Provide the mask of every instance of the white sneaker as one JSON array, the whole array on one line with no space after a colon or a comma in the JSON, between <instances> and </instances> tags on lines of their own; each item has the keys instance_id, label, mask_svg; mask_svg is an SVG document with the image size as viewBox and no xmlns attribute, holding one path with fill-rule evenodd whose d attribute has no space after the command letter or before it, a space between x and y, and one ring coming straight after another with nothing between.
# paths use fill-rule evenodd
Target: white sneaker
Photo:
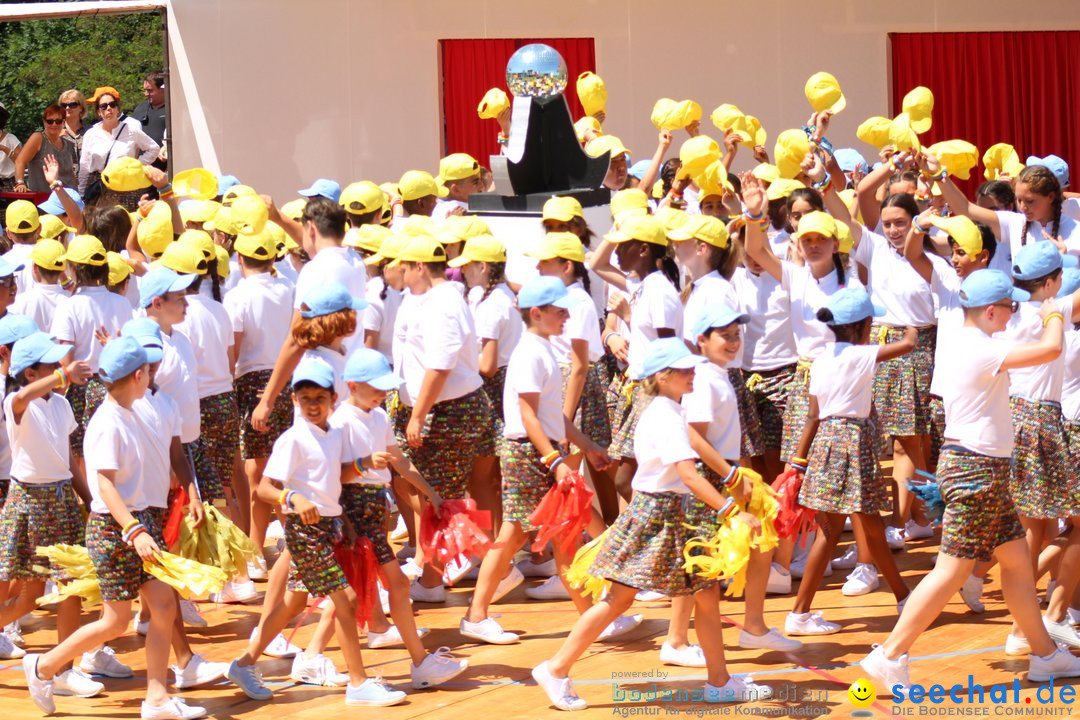
<instances>
[{"instance_id":1,"label":"white sneaker","mask_svg":"<svg viewBox=\"0 0 1080 720\"><path fill-rule=\"evenodd\" d=\"M511 565L509 574L500 581L491 599L491 603L497 602L503 598L518 586L524 582L524 576L520 570L515 566Z\"/></svg>"},{"instance_id":2,"label":"white sneaker","mask_svg":"<svg viewBox=\"0 0 1080 720\"><path fill-rule=\"evenodd\" d=\"M459 631L462 636L488 644L501 645L512 644L518 642L519 638L517 634L503 630L498 622L489 617L479 622L470 622L463 618L459 624Z\"/></svg>"},{"instance_id":3,"label":"white sneaker","mask_svg":"<svg viewBox=\"0 0 1080 720\"><path fill-rule=\"evenodd\" d=\"M55 713L55 703L53 699L53 680L42 680L37 673L37 667L40 654L27 654L22 659L22 664L27 683L29 693L35 705L47 715Z\"/></svg>"},{"instance_id":4,"label":"white sneaker","mask_svg":"<svg viewBox=\"0 0 1080 720\"><path fill-rule=\"evenodd\" d=\"M934 537L934 529L932 523L925 525L920 525L913 519L909 519L905 525L904 531L907 539L912 540L926 539Z\"/></svg>"},{"instance_id":5,"label":"white sneaker","mask_svg":"<svg viewBox=\"0 0 1080 720\"><path fill-rule=\"evenodd\" d=\"M1070 622L1074 625L1080 624L1080 610L1070 607L1067 611L1067 616Z\"/></svg>"},{"instance_id":6,"label":"white sneaker","mask_svg":"<svg viewBox=\"0 0 1080 720\"><path fill-rule=\"evenodd\" d=\"M857 556L857 548L854 542L846 548L845 552L831 561L833 568L841 570L847 570L854 569L858 563Z\"/></svg>"},{"instance_id":7,"label":"white sneaker","mask_svg":"<svg viewBox=\"0 0 1080 720\"><path fill-rule=\"evenodd\" d=\"M659 657L661 662L664 664L695 668L706 667L707 664L702 650L699 645L693 644L677 649L665 641L661 647Z\"/></svg>"},{"instance_id":8,"label":"white sneaker","mask_svg":"<svg viewBox=\"0 0 1080 720\"><path fill-rule=\"evenodd\" d=\"M1031 654L1030 644L1025 637L1014 635L1011 631L1006 638L1005 649L1006 656L1017 656Z\"/></svg>"},{"instance_id":9,"label":"white sneaker","mask_svg":"<svg viewBox=\"0 0 1080 720\"><path fill-rule=\"evenodd\" d=\"M421 585L418 579L413 581L410 586L410 598L415 601L419 602L434 603L442 603L446 601L446 588L441 584L431 588Z\"/></svg>"},{"instance_id":10,"label":"white sneaker","mask_svg":"<svg viewBox=\"0 0 1080 720\"><path fill-rule=\"evenodd\" d=\"M403 516L398 514L394 529L388 534L388 539L393 542L398 542L404 540L408 537L408 529Z\"/></svg>"},{"instance_id":11,"label":"white sneaker","mask_svg":"<svg viewBox=\"0 0 1080 720\"><path fill-rule=\"evenodd\" d=\"M450 653L450 647L440 647L425 658L418 667L410 663L412 684L415 689L422 689L442 685L462 673L468 666L468 660L455 660Z\"/></svg>"},{"instance_id":12,"label":"white sneaker","mask_svg":"<svg viewBox=\"0 0 1080 720\"><path fill-rule=\"evenodd\" d=\"M898 551L904 549L906 540L903 529L891 526L885 526L885 535L888 547L894 551Z\"/></svg>"},{"instance_id":13,"label":"white sneaker","mask_svg":"<svg viewBox=\"0 0 1080 720\"><path fill-rule=\"evenodd\" d=\"M144 701L141 704L140 719L145 720L171 720L175 719L186 720L193 720L207 716L207 711L203 707L187 705L181 697L171 697L163 706L153 706Z\"/></svg>"},{"instance_id":14,"label":"white sneaker","mask_svg":"<svg viewBox=\"0 0 1080 720\"><path fill-rule=\"evenodd\" d=\"M847 515L845 519L843 530L845 532L853 532L852 519L850 515Z\"/></svg>"},{"instance_id":15,"label":"white sneaker","mask_svg":"<svg viewBox=\"0 0 1080 720\"><path fill-rule=\"evenodd\" d=\"M200 627L208 627L208 621L202 616L194 603L189 600L184 599L180 599L179 605L182 618L184 623L189 626Z\"/></svg>"},{"instance_id":16,"label":"white sneaker","mask_svg":"<svg viewBox=\"0 0 1080 720\"><path fill-rule=\"evenodd\" d=\"M741 677L732 675L723 686L715 686L706 682L704 689L704 701L712 703L721 702L752 702L771 698L773 693L772 688L766 685L754 683L752 676L747 675Z\"/></svg>"},{"instance_id":17,"label":"white sneaker","mask_svg":"<svg viewBox=\"0 0 1080 720\"><path fill-rule=\"evenodd\" d=\"M959 592L963 600L970 610L976 613L981 613L985 611L985 607L981 600L981 596L984 588L984 579L971 574L965 581Z\"/></svg>"},{"instance_id":18,"label":"white sneaker","mask_svg":"<svg viewBox=\"0 0 1080 720\"><path fill-rule=\"evenodd\" d=\"M273 691L264 684L261 673L255 664L247 666L241 666L234 660L230 664L226 673L226 677L237 686L250 698L254 700L269 700L273 695Z\"/></svg>"},{"instance_id":19,"label":"white sneaker","mask_svg":"<svg viewBox=\"0 0 1080 720\"><path fill-rule=\"evenodd\" d=\"M566 588L561 579L558 575L553 575L540 584L532 587L525 588L525 594L527 598L538 600L569 600L570 596Z\"/></svg>"},{"instance_id":20,"label":"white sneaker","mask_svg":"<svg viewBox=\"0 0 1080 720\"><path fill-rule=\"evenodd\" d=\"M253 582L249 580L244 582L227 582L222 590L211 594L210 601L221 604L236 603L247 603L252 601L258 599L259 595Z\"/></svg>"},{"instance_id":21,"label":"white sneaker","mask_svg":"<svg viewBox=\"0 0 1080 720\"><path fill-rule=\"evenodd\" d=\"M1060 622L1056 622L1043 615L1043 623L1052 640L1058 643L1062 643L1071 647L1080 647L1080 636L1069 621L1067 617Z\"/></svg>"},{"instance_id":22,"label":"white sneaker","mask_svg":"<svg viewBox=\"0 0 1080 720\"><path fill-rule=\"evenodd\" d=\"M19 620L15 620L4 627L3 632L13 644L21 646L25 643L20 626Z\"/></svg>"},{"instance_id":23,"label":"white sneaker","mask_svg":"<svg viewBox=\"0 0 1080 720\"><path fill-rule=\"evenodd\" d=\"M403 573L409 580L416 580L423 575L423 568L416 562L414 558L410 557L400 566Z\"/></svg>"},{"instance_id":24,"label":"white sneaker","mask_svg":"<svg viewBox=\"0 0 1080 720\"><path fill-rule=\"evenodd\" d=\"M777 563L772 563L770 567L766 590L766 594L779 594L784 595L791 593L792 579L790 572Z\"/></svg>"},{"instance_id":25,"label":"white sneaker","mask_svg":"<svg viewBox=\"0 0 1080 720\"><path fill-rule=\"evenodd\" d=\"M841 628L839 624L824 620L819 613L797 613L791 612L786 616L784 631L785 635L825 635L839 632Z\"/></svg>"},{"instance_id":26,"label":"white sneaker","mask_svg":"<svg viewBox=\"0 0 1080 720\"><path fill-rule=\"evenodd\" d=\"M228 663L212 662L207 661L200 654L194 654L186 667L182 668L177 665L171 666L174 676L174 686L179 689L183 689L200 686L221 679L228 670Z\"/></svg>"},{"instance_id":27,"label":"white sneaker","mask_svg":"<svg viewBox=\"0 0 1080 720\"><path fill-rule=\"evenodd\" d=\"M639 602L657 602L671 599L668 596L662 593L654 591L642 590L635 594L635 600Z\"/></svg>"},{"instance_id":28,"label":"white sneaker","mask_svg":"<svg viewBox=\"0 0 1080 720\"><path fill-rule=\"evenodd\" d=\"M290 678L298 683L330 687L338 687L347 685L350 680L347 674L339 673L331 660L323 654L309 656L305 653L301 652L294 657L290 674Z\"/></svg>"},{"instance_id":29,"label":"white sneaker","mask_svg":"<svg viewBox=\"0 0 1080 720\"><path fill-rule=\"evenodd\" d=\"M517 567L526 578L547 578L557 575L557 568L553 557L546 561L539 563L534 563L531 558L518 563Z\"/></svg>"},{"instance_id":30,"label":"white sneaker","mask_svg":"<svg viewBox=\"0 0 1080 720\"><path fill-rule=\"evenodd\" d=\"M803 577L805 573L805 568L807 560L807 556L793 559L789 569L790 573L793 578L799 579ZM831 560L826 566L823 577L830 577L833 573L833 565Z\"/></svg>"},{"instance_id":31,"label":"white sneaker","mask_svg":"<svg viewBox=\"0 0 1080 720\"><path fill-rule=\"evenodd\" d=\"M350 705L373 706L388 706L398 704L406 698L406 692L389 689L380 679L368 678L359 686L347 685L345 704Z\"/></svg>"},{"instance_id":32,"label":"white sneaker","mask_svg":"<svg viewBox=\"0 0 1080 720\"><path fill-rule=\"evenodd\" d=\"M874 565L860 562L848 576L842 588L842 594L849 597L858 596L870 593L878 588L880 583L877 570Z\"/></svg>"},{"instance_id":33,"label":"white sneaker","mask_svg":"<svg viewBox=\"0 0 1080 720\"><path fill-rule=\"evenodd\" d=\"M404 644L400 631L396 626L391 625L387 631L380 633L368 630L367 635L367 646L371 649L376 649ZM418 638L423 638L430 633L430 629L425 627L418 627L416 630Z\"/></svg>"},{"instance_id":34,"label":"white sneaker","mask_svg":"<svg viewBox=\"0 0 1080 720\"><path fill-rule=\"evenodd\" d=\"M1080 677L1080 658L1073 655L1067 650L1059 647L1050 656L1044 657L1032 655L1029 662L1028 680L1032 682L1045 682L1060 677Z\"/></svg>"},{"instance_id":35,"label":"white sneaker","mask_svg":"<svg viewBox=\"0 0 1080 720\"><path fill-rule=\"evenodd\" d=\"M24 657L26 654L25 650L15 645L7 635L0 633L0 658L5 659L18 659Z\"/></svg>"},{"instance_id":36,"label":"white sneaker","mask_svg":"<svg viewBox=\"0 0 1080 720\"><path fill-rule=\"evenodd\" d=\"M250 580L266 580L268 577L268 572L266 560L260 555L247 562L247 573Z\"/></svg>"},{"instance_id":37,"label":"white sneaker","mask_svg":"<svg viewBox=\"0 0 1080 720\"><path fill-rule=\"evenodd\" d=\"M74 667L55 676L53 692L55 695L88 698L100 694L104 689L104 684L94 680L80 669Z\"/></svg>"},{"instance_id":38,"label":"white sneaker","mask_svg":"<svg viewBox=\"0 0 1080 720\"><path fill-rule=\"evenodd\" d=\"M117 659L114 650L107 644L95 650L83 653L79 666L81 670L88 674L97 675L113 678L129 678L134 676L131 668Z\"/></svg>"},{"instance_id":39,"label":"white sneaker","mask_svg":"<svg viewBox=\"0 0 1080 720\"><path fill-rule=\"evenodd\" d=\"M587 703L577 694L569 677L563 678L556 678L552 676L548 668L548 662L546 661L532 669L531 675L547 695L552 705L558 709L566 711L575 711L587 708Z\"/></svg>"},{"instance_id":40,"label":"white sneaker","mask_svg":"<svg viewBox=\"0 0 1080 720\"><path fill-rule=\"evenodd\" d=\"M416 549L415 545L404 544L395 554L396 560L403 562L409 559L415 559Z\"/></svg>"},{"instance_id":41,"label":"white sneaker","mask_svg":"<svg viewBox=\"0 0 1080 720\"><path fill-rule=\"evenodd\" d=\"M479 565L479 561L475 561L471 559L462 560L461 557L456 557L446 564L442 578L445 584L452 586L461 580L472 570Z\"/></svg>"},{"instance_id":42,"label":"white sneaker","mask_svg":"<svg viewBox=\"0 0 1080 720\"><path fill-rule=\"evenodd\" d=\"M267 646L263 653L264 655L277 658L292 658L303 651L302 649L288 641L282 633L278 633ZM253 629L250 637L253 637L257 629Z\"/></svg>"},{"instance_id":43,"label":"white sneaker","mask_svg":"<svg viewBox=\"0 0 1080 720\"><path fill-rule=\"evenodd\" d=\"M880 645L874 645L872 651L858 664L874 681L880 681L885 688L891 688L897 685L907 688L910 684L908 654L904 653L896 660L889 660Z\"/></svg>"},{"instance_id":44,"label":"white sneaker","mask_svg":"<svg viewBox=\"0 0 1080 720\"><path fill-rule=\"evenodd\" d=\"M149 620L144 620L140 612L136 611L133 620L133 631L142 636L146 636L149 628Z\"/></svg>"},{"instance_id":45,"label":"white sneaker","mask_svg":"<svg viewBox=\"0 0 1080 720\"><path fill-rule=\"evenodd\" d=\"M609 624L600 634L597 638L596 642L604 642L616 639L637 628L643 622L643 616L639 614L623 615L618 617Z\"/></svg>"},{"instance_id":46,"label":"white sneaker","mask_svg":"<svg viewBox=\"0 0 1080 720\"><path fill-rule=\"evenodd\" d=\"M782 651L793 651L802 647L802 642L785 636L775 627L769 629L767 633L760 635L753 635L744 629L740 631L738 643L739 647L745 649L770 649Z\"/></svg>"}]
</instances>

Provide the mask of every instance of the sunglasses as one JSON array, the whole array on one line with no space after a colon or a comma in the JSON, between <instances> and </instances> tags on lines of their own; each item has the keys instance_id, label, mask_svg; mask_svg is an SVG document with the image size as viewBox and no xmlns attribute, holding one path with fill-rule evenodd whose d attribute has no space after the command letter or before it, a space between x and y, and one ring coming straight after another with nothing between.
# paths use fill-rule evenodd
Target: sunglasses
<instances>
[{"instance_id":1,"label":"sunglasses","mask_svg":"<svg viewBox=\"0 0 1080 720\"><path fill-rule=\"evenodd\" d=\"M98 109L101 110L109 108L118 108L119 105L118 101L112 101L110 102L99 103L97 106Z\"/></svg>"},{"instance_id":2,"label":"sunglasses","mask_svg":"<svg viewBox=\"0 0 1080 720\"><path fill-rule=\"evenodd\" d=\"M44 124L51 125L60 125L64 123L64 119L60 118L54 118L50 119L46 119Z\"/></svg>"},{"instance_id":3,"label":"sunglasses","mask_svg":"<svg viewBox=\"0 0 1080 720\"><path fill-rule=\"evenodd\" d=\"M1011 313L1016 313L1019 308L1019 302L1015 301L1003 303L998 303L992 304L992 307L1009 308Z\"/></svg>"},{"instance_id":4,"label":"sunglasses","mask_svg":"<svg viewBox=\"0 0 1080 720\"><path fill-rule=\"evenodd\" d=\"M72 109L80 107L80 103L76 102L67 102L63 103L60 103L60 106L65 109Z\"/></svg>"}]
</instances>

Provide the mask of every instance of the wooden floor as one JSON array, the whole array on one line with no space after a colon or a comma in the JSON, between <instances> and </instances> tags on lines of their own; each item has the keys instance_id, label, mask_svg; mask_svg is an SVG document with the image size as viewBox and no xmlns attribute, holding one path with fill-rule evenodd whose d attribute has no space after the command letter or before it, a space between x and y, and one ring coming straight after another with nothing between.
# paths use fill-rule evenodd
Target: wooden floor
<instances>
[{"instance_id":1,"label":"wooden floor","mask_svg":"<svg viewBox=\"0 0 1080 720\"><path fill-rule=\"evenodd\" d=\"M528 602L520 588L493 608L505 629L525 634L523 643L500 647L465 643L455 630L472 587L468 581L452 591L446 606L418 605L419 625L433 629L426 642L429 649L444 645L470 660L470 669L449 688L414 693L408 685L409 658L402 648L363 651L369 671L410 692L405 704L376 711L349 707L349 716L376 716L389 720L424 717L487 718L544 718L562 715L548 706L545 696L531 681L528 669L557 649L577 616L569 602ZM896 620L893 595L881 590L859 598L844 598L840 592L845 573L836 570L817 597L815 610L844 625L841 633L808 641L796 654L733 649L738 628L725 627L730 672L753 673L756 680L772 685L777 695L789 698L749 705L767 717L849 717L853 709L846 688L862 675L854 663L885 636ZM657 654L665 632L669 604L637 604L633 610L646 616L643 625L617 645L595 644L573 669L574 683L591 707L576 717L655 714L699 717L704 713L736 715L736 708L684 703L631 701L631 692L701 688L705 671L660 665ZM969 672L984 685L1021 681L1025 695L1032 695L1035 686L1026 681L1027 658L1007 658L1002 647L1010 623L994 573L984 596L987 608L983 615L970 614L958 596L912 650L912 682L966 685ZM295 686L288 679L290 660L265 659L259 664L276 694L270 703L252 702L228 682L182 693L191 703L205 706L214 718L319 718L346 710L342 689ZM130 633L113 643L121 660L138 669L132 680L106 680L106 694L94 699L57 698L59 718L137 718L143 692L141 638ZM227 661L239 653L257 618L258 606L216 606L206 603L200 606L211 627L191 630L192 643L207 659ZM0 673L0 718L35 718L39 713L28 699L20 664L9 660ZM895 558L911 587L930 569L937 540L913 542ZM55 643L52 619L40 612L25 633L28 650L39 651ZM793 596L771 596L767 601L767 623L781 627ZM721 609L734 625L742 621L742 604L724 601ZM653 672L656 680L613 680L613 673ZM887 695L872 708L875 717L892 716L894 707ZM314 616L296 632L295 642L302 645L314 629ZM341 652L332 644L330 655L342 669ZM1058 716L1069 715L1059 704Z\"/></svg>"}]
</instances>

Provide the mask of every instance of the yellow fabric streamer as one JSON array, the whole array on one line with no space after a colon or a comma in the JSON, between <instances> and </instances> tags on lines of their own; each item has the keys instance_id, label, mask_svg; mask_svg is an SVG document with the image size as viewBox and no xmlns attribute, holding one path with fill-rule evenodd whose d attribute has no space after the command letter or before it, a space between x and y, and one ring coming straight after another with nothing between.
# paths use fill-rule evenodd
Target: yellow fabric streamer
<instances>
[{"instance_id":1,"label":"yellow fabric streamer","mask_svg":"<svg viewBox=\"0 0 1080 720\"><path fill-rule=\"evenodd\" d=\"M878 328L877 339L877 344L881 345L885 345L887 341L888 335L891 328L885 325L883 325Z\"/></svg>"},{"instance_id":2,"label":"yellow fabric streamer","mask_svg":"<svg viewBox=\"0 0 1080 720\"><path fill-rule=\"evenodd\" d=\"M251 540L230 520L215 507L208 502L204 502L205 522L203 526L193 530L191 516L185 515L182 521L180 531L179 556L197 561L202 564L220 568L228 578L234 577L239 573L246 570L246 563L261 553Z\"/></svg>"},{"instance_id":3,"label":"yellow fabric streamer","mask_svg":"<svg viewBox=\"0 0 1080 720\"><path fill-rule=\"evenodd\" d=\"M750 542L752 548L764 552L770 551L779 545L779 537L774 523L779 511L779 501L777 495L767 483L757 478L752 485L751 497L745 508L747 512L754 516L760 521L761 529L756 535L752 535Z\"/></svg>"},{"instance_id":4,"label":"yellow fabric streamer","mask_svg":"<svg viewBox=\"0 0 1080 720\"><path fill-rule=\"evenodd\" d=\"M796 375L800 375L803 382L808 382L809 376L809 372L813 362L812 360L800 358L797 362L796 367Z\"/></svg>"},{"instance_id":5,"label":"yellow fabric streamer","mask_svg":"<svg viewBox=\"0 0 1080 720\"><path fill-rule=\"evenodd\" d=\"M625 401L624 410L630 407L632 403L634 390L640 385L640 381L632 380L624 385L621 391Z\"/></svg>"},{"instance_id":6,"label":"yellow fabric streamer","mask_svg":"<svg viewBox=\"0 0 1080 720\"><path fill-rule=\"evenodd\" d=\"M736 516L731 518L726 524L720 526L712 538L696 537L690 539L683 548L684 563L683 568L685 572L716 580L730 580L725 593L728 597L742 595L745 587L747 566L750 556L752 528Z\"/></svg>"},{"instance_id":7,"label":"yellow fabric streamer","mask_svg":"<svg viewBox=\"0 0 1080 720\"><path fill-rule=\"evenodd\" d=\"M77 545L58 544L50 546L41 546L36 548L36 554L49 559L51 565L61 570L67 580L57 581L57 590L37 599L36 603L40 606L57 603L72 597L79 597L89 604L98 604L102 601L98 579L95 569L89 558L87 549ZM35 566L34 571L43 575L49 574L49 568Z\"/></svg>"},{"instance_id":8,"label":"yellow fabric streamer","mask_svg":"<svg viewBox=\"0 0 1080 720\"><path fill-rule=\"evenodd\" d=\"M746 379L746 387L749 392L754 392L756 389L764 380L763 376L757 373L753 373Z\"/></svg>"},{"instance_id":9,"label":"yellow fabric streamer","mask_svg":"<svg viewBox=\"0 0 1080 720\"><path fill-rule=\"evenodd\" d=\"M220 568L207 565L163 551L155 562L143 561L143 567L146 572L177 590L183 598L203 597L213 592L220 592L229 578Z\"/></svg>"},{"instance_id":10,"label":"yellow fabric streamer","mask_svg":"<svg viewBox=\"0 0 1080 720\"><path fill-rule=\"evenodd\" d=\"M583 596L587 597L591 596L598 602L610 585L610 581L590 575L588 571L611 530L607 530L603 533L578 549L571 564L567 570L566 579L572 586L580 590Z\"/></svg>"}]
</instances>

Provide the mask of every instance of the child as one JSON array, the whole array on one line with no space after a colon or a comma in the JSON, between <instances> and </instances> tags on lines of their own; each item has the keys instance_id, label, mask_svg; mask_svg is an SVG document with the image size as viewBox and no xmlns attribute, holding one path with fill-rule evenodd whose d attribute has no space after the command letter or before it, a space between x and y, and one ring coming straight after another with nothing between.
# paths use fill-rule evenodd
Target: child
<instances>
[{"instance_id":1,"label":"child","mask_svg":"<svg viewBox=\"0 0 1080 720\"><path fill-rule=\"evenodd\" d=\"M397 704L405 699L405 693L388 689L378 680L366 677L357 635L356 599L334 554L334 548L340 538L341 480L343 472L353 473L343 431L330 425L329 420L336 399L334 371L325 361L306 357L298 365L292 380L293 400L298 412L293 424L276 442L258 489L261 500L286 507L285 538L296 567L296 575L306 589L286 592L285 601L275 607L254 635L245 653L230 664L226 676L254 700L268 700L274 694L262 682L254 664L269 640L282 630L289 619L303 606L309 593L330 598L336 614L338 635L351 680L346 690L346 704L380 706Z\"/></svg>"},{"instance_id":2,"label":"child","mask_svg":"<svg viewBox=\"0 0 1080 720\"><path fill-rule=\"evenodd\" d=\"M5 230L6 238L10 243L10 248L0 258L9 264L21 268L15 276L17 292L25 292L32 283L29 270L26 265L41 234L41 226L38 208L32 202L21 199L12 201L5 211Z\"/></svg>"},{"instance_id":3,"label":"child","mask_svg":"<svg viewBox=\"0 0 1080 720\"><path fill-rule=\"evenodd\" d=\"M176 610L174 590L148 574L142 567L143 561L152 561L165 545L161 537L164 513L150 507L145 496L138 421L131 406L145 394L149 381L147 354L138 341L127 336L110 340L101 351L98 361L100 375L107 386L107 396L87 426L84 454L92 497L86 531L86 544L99 579L104 606L101 618L80 628L58 646L43 654L27 654L22 661L31 697L45 714L55 713L53 677L73 657L121 634L126 626L132 600L142 595L152 612L146 643L147 693L141 708L141 718L199 718L206 714L203 708L186 705L179 697L169 697L165 688L170 639Z\"/></svg>"},{"instance_id":4,"label":"child","mask_svg":"<svg viewBox=\"0 0 1080 720\"><path fill-rule=\"evenodd\" d=\"M901 607L908 593L887 545L880 512L888 507L890 499L878 462L879 433L870 416L873 384L877 363L910 352L916 342L916 331L909 327L900 341L884 345L868 345L872 317L882 314L862 287L840 288L817 314L818 320L829 327L837 341L826 343L811 368L809 387L810 401L806 425L791 466L805 474L798 502L818 511L819 532L811 550L795 605L785 622L785 632L795 635L818 635L839 632L840 626L808 611L839 538L847 515L862 526L870 554L884 575Z\"/></svg>"},{"instance_id":5,"label":"child","mask_svg":"<svg viewBox=\"0 0 1080 720\"><path fill-rule=\"evenodd\" d=\"M956 354L935 367L943 377L942 387L946 418L946 442L936 471L946 508L943 521L941 548L934 568L915 589L890 636L859 663L872 679L889 687L910 685L907 653L920 634L937 618L947 601L969 577L976 560L996 559L1000 563L1006 604L1032 649L1027 680L1041 683L1057 677L1080 677L1080 659L1055 645L1041 622L1028 547L1008 489L1013 439L1009 410L1009 370L1054 361L1062 352L1062 317L1053 302L1044 302L1040 310L1044 329L1038 342L1017 345L991 336L1004 330L1018 304L1028 299L1028 293L1013 287L1007 274L990 269L973 271L961 284L959 299L966 319L951 347Z\"/></svg>"},{"instance_id":6,"label":"child","mask_svg":"<svg viewBox=\"0 0 1080 720\"><path fill-rule=\"evenodd\" d=\"M404 295L403 269L399 266L389 268L389 261L396 259L397 251L404 245L404 239L399 235L390 234L388 230L376 225L362 226L375 229L375 234L380 230L387 234L381 240L377 251L365 260L369 273L374 273L368 280L366 298L370 304L363 316L364 338L364 345L369 348L378 349L393 365L393 336L398 310L402 303Z\"/></svg>"},{"instance_id":7,"label":"child","mask_svg":"<svg viewBox=\"0 0 1080 720\"><path fill-rule=\"evenodd\" d=\"M637 468L633 481L634 497L615 523L588 572L613 582L606 596L583 614L556 655L534 668L531 673L556 708L563 710L583 710L588 704L576 694L568 674L572 665L610 622L632 605L637 589L650 589L670 595L694 595L698 634L708 666L704 695L705 701L766 699L772 696L771 687L754 684L750 678L728 675L724 660L718 584L684 572L683 547L690 536L684 525L684 501L691 493L716 511L722 523L737 511L733 498L725 498L694 469L697 455L690 446L685 415L679 403L693 388L695 368L707 360L691 353L681 338L659 338L647 346L639 363L643 391L654 398L641 415L634 440ZM757 520L741 515L753 528Z\"/></svg>"},{"instance_id":8,"label":"child","mask_svg":"<svg viewBox=\"0 0 1080 720\"><path fill-rule=\"evenodd\" d=\"M68 293L61 286L64 268L62 257L66 251L63 244L55 240L43 239L36 243L31 254L33 283L25 291L18 293L10 311L31 317L39 328L50 328L56 306L62 297L67 297Z\"/></svg>"}]
</instances>

